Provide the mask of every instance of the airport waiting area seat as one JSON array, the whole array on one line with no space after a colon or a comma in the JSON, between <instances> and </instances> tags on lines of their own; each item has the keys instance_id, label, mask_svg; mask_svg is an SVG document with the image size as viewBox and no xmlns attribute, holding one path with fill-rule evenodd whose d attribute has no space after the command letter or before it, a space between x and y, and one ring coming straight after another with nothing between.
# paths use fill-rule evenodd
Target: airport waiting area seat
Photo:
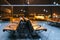
<instances>
[{"instance_id":1,"label":"airport waiting area seat","mask_svg":"<svg viewBox=\"0 0 60 40\"><path fill-rule=\"evenodd\" d=\"M39 27L37 26L31 25L34 23L30 23L32 22L26 18L24 19L21 18L17 21L15 21L10 24L8 25L10 26L6 26L3 30L5 32L6 31L10 31L10 35L12 33L13 36L14 34L16 38L28 38L26 37L30 38L37 39L41 37L36 33L35 28L35 27ZM43 27L38 26L40 27L36 30L38 31L41 30L47 30Z\"/></svg>"},{"instance_id":2,"label":"airport waiting area seat","mask_svg":"<svg viewBox=\"0 0 60 40\"><path fill-rule=\"evenodd\" d=\"M23 21L22 19L19 24L19 26L17 30L18 35L19 37L23 37L23 36L31 38L32 36L32 38L35 37L35 38L39 36L38 35L35 31L34 33L34 30L30 21L30 20L25 21L27 20Z\"/></svg>"}]
</instances>

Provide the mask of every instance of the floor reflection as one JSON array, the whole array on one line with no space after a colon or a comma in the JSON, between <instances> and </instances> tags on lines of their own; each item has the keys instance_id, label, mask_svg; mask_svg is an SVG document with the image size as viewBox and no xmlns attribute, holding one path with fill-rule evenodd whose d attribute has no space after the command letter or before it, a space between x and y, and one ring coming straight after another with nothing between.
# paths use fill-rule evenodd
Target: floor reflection
<instances>
[{"instance_id":1,"label":"floor reflection","mask_svg":"<svg viewBox=\"0 0 60 40\"><path fill-rule=\"evenodd\" d=\"M38 33L40 36L40 38L34 39L30 38L32 39L28 38L22 39L19 37L14 36L7 32L4 32L2 31L5 26L9 24L9 22L0 22L0 40L60 40L60 28L59 28L52 26L49 25L45 22L39 22L41 21L37 22L39 26L40 25L41 25L46 28L47 28L47 32L43 32L45 31L39 33L38 31Z\"/></svg>"}]
</instances>

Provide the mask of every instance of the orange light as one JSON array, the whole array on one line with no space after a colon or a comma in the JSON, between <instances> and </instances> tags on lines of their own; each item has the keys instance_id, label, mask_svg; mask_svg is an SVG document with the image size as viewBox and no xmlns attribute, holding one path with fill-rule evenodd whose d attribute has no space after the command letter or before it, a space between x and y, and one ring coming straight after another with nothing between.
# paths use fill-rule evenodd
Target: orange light
<instances>
[{"instance_id":1,"label":"orange light","mask_svg":"<svg viewBox=\"0 0 60 40\"><path fill-rule=\"evenodd\" d=\"M53 17L57 17L59 16L55 13L53 13Z\"/></svg>"},{"instance_id":2,"label":"orange light","mask_svg":"<svg viewBox=\"0 0 60 40\"><path fill-rule=\"evenodd\" d=\"M44 19L44 16L35 16L36 19Z\"/></svg>"},{"instance_id":3,"label":"orange light","mask_svg":"<svg viewBox=\"0 0 60 40\"><path fill-rule=\"evenodd\" d=\"M53 13L54 17L56 14L57 13Z\"/></svg>"},{"instance_id":4,"label":"orange light","mask_svg":"<svg viewBox=\"0 0 60 40\"><path fill-rule=\"evenodd\" d=\"M13 19L13 23L15 20L16 19Z\"/></svg>"},{"instance_id":5,"label":"orange light","mask_svg":"<svg viewBox=\"0 0 60 40\"><path fill-rule=\"evenodd\" d=\"M11 10L9 9L5 9L5 12L10 13L11 13Z\"/></svg>"}]
</instances>

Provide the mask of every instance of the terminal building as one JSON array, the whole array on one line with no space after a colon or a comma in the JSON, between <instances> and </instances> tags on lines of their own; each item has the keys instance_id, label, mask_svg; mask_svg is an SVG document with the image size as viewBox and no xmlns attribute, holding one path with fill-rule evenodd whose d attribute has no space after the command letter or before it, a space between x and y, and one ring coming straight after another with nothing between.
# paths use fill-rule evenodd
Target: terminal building
<instances>
[{"instance_id":1,"label":"terminal building","mask_svg":"<svg viewBox=\"0 0 60 40\"><path fill-rule=\"evenodd\" d=\"M26 40L30 39L35 40L60 40L60 35L59 37L60 33L60 0L0 0L0 31L1 35L0 33L0 39L3 40L22 40L20 39L25 40L26 38ZM21 27L21 25L25 27L26 27L26 25L30 27L28 28L27 26L28 31L32 30L35 32L30 31L32 32L26 32L26 33L27 34L25 35L30 34L28 35L37 34L32 37L30 38L29 39L27 35L25 39L25 36L23 39L23 37L25 34L25 33L23 33L21 35L20 34L21 31L24 32L26 31L22 26L22 28ZM25 31L23 31L18 28L24 29L23 30ZM21 36L23 34L22 38ZM22 19L22 24L21 22ZM19 29L18 31L16 30ZM40 36L35 36L38 35ZM9 37L12 36L14 37ZM18 36L19 34L20 36Z\"/></svg>"}]
</instances>

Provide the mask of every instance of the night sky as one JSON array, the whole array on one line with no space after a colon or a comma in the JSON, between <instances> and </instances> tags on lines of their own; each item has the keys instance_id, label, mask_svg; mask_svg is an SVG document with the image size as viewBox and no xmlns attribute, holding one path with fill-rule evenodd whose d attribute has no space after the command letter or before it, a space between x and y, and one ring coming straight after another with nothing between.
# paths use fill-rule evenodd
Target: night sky
<instances>
[{"instance_id":1,"label":"night sky","mask_svg":"<svg viewBox=\"0 0 60 40\"><path fill-rule=\"evenodd\" d=\"M53 2L56 2L60 4L60 0L29 0L30 4L53 4ZM27 1L25 0L7 0L9 3L13 5L14 4L20 4L18 5L23 4L25 4L23 3ZM0 4L2 5L3 4L7 4L4 0L0 0Z\"/></svg>"}]
</instances>

